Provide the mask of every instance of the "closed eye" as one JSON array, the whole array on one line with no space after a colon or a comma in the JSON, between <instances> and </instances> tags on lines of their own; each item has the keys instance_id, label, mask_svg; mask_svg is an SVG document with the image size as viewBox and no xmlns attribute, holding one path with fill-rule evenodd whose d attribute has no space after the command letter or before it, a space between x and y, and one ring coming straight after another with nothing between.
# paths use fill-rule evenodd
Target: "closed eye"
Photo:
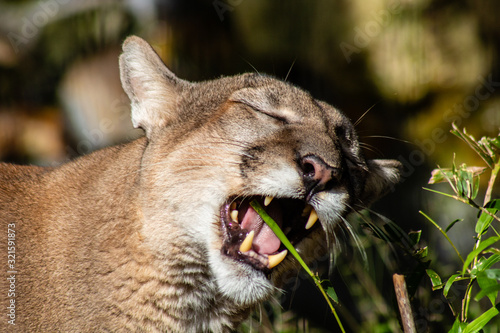
<instances>
[{"instance_id":1,"label":"closed eye","mask_svg":"<svg viewBox=\"0 0 500 333\"><path fill-rule=\"evenodd\" d=\"M238 103L246 106L254 111L274 119L280 122L285 125L290 123L290 122L286 116L263 108L261 108L256 105L248 103L244 101L235 101L233 102Z\"/></svg>"},{"instance_id":2,"label":"closed eye","mask_svg":"<svg viewBox=\"0 0 500 333\"><path fill-rule=\"evenodd\" d=\"M285 125L290 123L287 118L281 115L276 114L272 112L260 110L255 110L258 112L268 116L274 119L279 121Z\"/></svg>"},{"instance_id":3,"label":"closed eye","mask_svg":"<svg viewBox=\"0 0 500 333\"><path fill-rule=\"evenodd\" d=\"M280 103L277 93L273 93L273 89L263 88L244 88L235 92L229 97L229 101L242 104L253 109L255 111L268 116L278 121L283 124L299 123L303 118L293 109L293 106L285 106Z\"/></svg>"}]
</instances>

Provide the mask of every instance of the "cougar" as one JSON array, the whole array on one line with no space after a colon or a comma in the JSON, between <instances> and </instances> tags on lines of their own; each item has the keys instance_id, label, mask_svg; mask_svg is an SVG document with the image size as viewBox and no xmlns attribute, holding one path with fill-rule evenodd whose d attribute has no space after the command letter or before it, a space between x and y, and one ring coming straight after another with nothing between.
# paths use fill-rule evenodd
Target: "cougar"
<instances>
[{"instance_id":1,"label":"cougar","mask_svg":"<svg viewBox=\"0 0 500 333\"><path fill-rule=\"evenodd\" d=\"M131 102L132 125L144 129L145 135L135 141L97 151L56 167L22 166L0 163L0 185L2 330L26 332L115 332L128 331L161 332L229 332L235 330L257 305L271 297L280 286L282 275L292 269L299 269L295 259L285 251L279 239L249 204L253 199L261 204L281 228L303 258L309 261L335 248L337 228L349 214L365 207L389 191L399 181L400 163L394 160L365 160L354 127L340 111L291 84L266 75L250 73L203 82L188 82L177 77L166 67L150 45L141 38L133 36L125 40L119 61L122 85Z\"/></svg>"}]
</instances>

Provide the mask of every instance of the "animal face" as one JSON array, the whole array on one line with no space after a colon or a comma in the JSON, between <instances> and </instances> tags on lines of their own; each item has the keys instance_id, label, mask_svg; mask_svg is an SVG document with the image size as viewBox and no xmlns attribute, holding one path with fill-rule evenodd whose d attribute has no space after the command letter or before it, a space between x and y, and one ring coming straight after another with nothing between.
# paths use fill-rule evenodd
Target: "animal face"
<instances>
[{"instance_id":1,"label":"animal face","mask_svg":"<svg viewBox=\"0 0 500 333\"><path fill-rule=\"evenodd\" d=\"M292 85L270 77L257 74L247 74L204 82L194 83L183 81L169 71L147 43L136 37L127 39L120 61L122 83L132 103L132 118L134 125L145 130L148 141L142 158L140 198L144 241L160 256L167 258L173 255L170 245L175 237L183 237L191 244L204 252L218 289L223 296L242 306L251 306L269 297L281 274L294 265L293 259L284 255L284 248L277 237L250 206L250 200L258 200L281 227L300 253L310 261L321 247L330 252L336 242L335 229L350 212L365 207L388 191L399 179L399 162L388 160L365 160L360 150L358 139L351 122L340 111Z\"/></svg>"}]
</instances>

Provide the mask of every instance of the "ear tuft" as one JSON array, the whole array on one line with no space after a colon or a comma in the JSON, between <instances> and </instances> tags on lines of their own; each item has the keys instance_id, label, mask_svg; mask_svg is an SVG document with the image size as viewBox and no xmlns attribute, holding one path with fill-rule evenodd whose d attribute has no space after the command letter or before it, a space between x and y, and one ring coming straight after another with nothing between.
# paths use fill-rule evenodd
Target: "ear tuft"
<instances>
[{"instance_id":1,"label":"ear tuft","mask_svg":"<svg viewBox=\"0 0 500 333\"><path fill-rule=\"evenodd\" d=\"M362 201L364 205L368 205L382 197L394 188L394 187L400 180L402 166L400 162L396 160L375 159L375 160L367 160L368 173L361 202Z\"/></svg>"},{"instance_id":2,"label":"ear tuft","mask_svg":"<svg viewBox=\"0 0 500 333\"><path fill-rule=\"evenodd\" d=\"M146 131L148 138L154 130L165 126L176 118L177 106L177 100L181 90L186 82L177 78L164 64L158 55L146 41L136 36L131 36L126 39L123 45L123 52L120 57L119 61L120 65L120 75L124 91L126 92L131 101L132 113L132 122L135 128L141 127Z\"/></svg>"}]
</instances>

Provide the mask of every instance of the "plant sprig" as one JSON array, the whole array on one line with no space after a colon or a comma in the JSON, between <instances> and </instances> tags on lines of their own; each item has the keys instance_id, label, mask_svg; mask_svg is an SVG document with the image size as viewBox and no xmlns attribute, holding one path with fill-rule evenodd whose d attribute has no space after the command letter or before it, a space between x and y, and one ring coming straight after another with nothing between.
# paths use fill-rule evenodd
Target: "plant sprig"
<instances>
[{"instance_id":1,"label":"plant sprig","mask_svg":"<svg viewBox=\"0 0 500 333\"><path fill-rule=\"evenodd\" d=\"M342 332L345 333L344 328L336 311L331 301L332 299L336 304L338 300L335 292L328 280L321 280L317 275L312 272L300 256L294 247L287 238L277 223L273 220L256 200L254 200L249 203L255 211L259 214L264 221L276 235L288 250L295 258L312 279L322 294L329 306L333 315L334 315L339 326ZM322 284L327 286L327 291L323 288Z\"/></svg>"},{"instance_id":2,"label":"plant sprig","mask_svg":"<svg viewBox=\"0 0 500 333\"><path fill-rule=\"evenodd\" d=\"M433 269L427 272L432 282L433 290L443 288L443 295L447 298L451 287L455 282L464 280L468 281L460 312L456 312L452 307L456 320L449 333L476 332L486 326L493 318L499 314L500 303L495 303L500 289L500 269L491 268L494 265L500 263L500 249L494 247L500 240L500 235L491 223L496 220L500 223L500 218L496 215L500 208L500 199L491 199L496 178L500 170L500 135L495 138L484 137L478 140L464 130L459 130L454 124L451 132L466 143L485 161L487 167L469 167L464 164L456 166L454 157L451 169L438 168L433 171L429 184L434 184L440 182L448 182L455 195L429 189L425 189L454 199L472 207L478 211L478 217L474 228L476 243L464 260L448 235L448 233L455 224L462 220L456 219L444 230L425 213L419 212L425 217L442 233L454 249L463 264L444 284L441 278ZM477 302L485 296L489 298L492 306L480 316L469 322L468 318L471 301ZM475 200L479 192L479 176L489 168L491 172L486 191L483 206L478 205ZM491 230L497 235L482 239L488 230ZM479 288L479 292L472 298L472 294L476 284Z\"/></svg>"}]
</instances>

